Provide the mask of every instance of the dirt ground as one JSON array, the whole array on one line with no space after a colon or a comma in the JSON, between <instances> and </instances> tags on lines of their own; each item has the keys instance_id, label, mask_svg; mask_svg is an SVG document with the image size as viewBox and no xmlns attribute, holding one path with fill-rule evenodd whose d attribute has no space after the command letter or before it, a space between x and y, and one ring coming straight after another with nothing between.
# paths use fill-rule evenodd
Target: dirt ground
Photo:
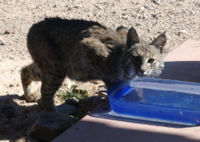
<instances>
[{"instance_id":1,"label":"dirt ground","mask_svg":"<svg viewBox=\"0 0 200 142\"><path fill-rule=\"evenodd\" d=\"M47 17L53 17L57 16L70 19L86 19L100 22L106 26L114 29L118 26L123 25L129 27L135 27L140 37L148 41L152 40L155 37L162 32L167 31L168 42L166 47L172 49L184 41L188 39L200 38L200 0L142 0L138 1L130 0L56 0L58 1L50 0L0 0L0 100L6 100L6 101L1 102L0 106L4 106L9 103L13 103L13 106L25 106L27 105L31 107L34 104L28 104L18 96L23 96L23 92L20 79L20 69L25 65L31 63L31 58L26 47L26 36L31 25ZM14 132L10 133L11 134L5 133L6 137L0 139L4 140L9 139ZM11 98L12 102L8 102L5 98ZM0 127L0 134L4 130ZM13 108L6 108L8 109L12 111Z\"/></svg>"}]
</instances>

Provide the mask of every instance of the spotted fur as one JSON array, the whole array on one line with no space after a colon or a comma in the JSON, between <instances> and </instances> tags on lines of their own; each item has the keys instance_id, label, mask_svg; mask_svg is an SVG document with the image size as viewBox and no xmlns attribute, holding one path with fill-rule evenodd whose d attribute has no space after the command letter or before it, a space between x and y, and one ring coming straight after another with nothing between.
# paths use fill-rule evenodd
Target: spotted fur
<instances>
[{"instance_id":1,"label":"spotted fur","mask_svg":"<svg viewBox=\"0 0 200 142\"><path fill-rule=\"evenodd\" d=\"M163 33L150 44L146 44L140 41L140 40L135 29L131 28L129 30L123 27L120 27L115 30L110 29L96 22L80 20L65 20L58 18L48 18L35 24L30 28L27 39L27 46L33 60L33 63L23 68L21 73L21 77L25 95L27 101L37 101L40 95L30 93L28 88L32 81L42 81L40 105L42 108L48 111L55 111L53 100L53 96L60 86L66 76L74 80L83 81L87 81L99 79L103 80L108 87L113 82L121 80L128 80L132 79L137 75L141 75L156 76L160 74L163 67L163 55L162 50L166 40L165 34Z\"/></svg>"}]
</instances>

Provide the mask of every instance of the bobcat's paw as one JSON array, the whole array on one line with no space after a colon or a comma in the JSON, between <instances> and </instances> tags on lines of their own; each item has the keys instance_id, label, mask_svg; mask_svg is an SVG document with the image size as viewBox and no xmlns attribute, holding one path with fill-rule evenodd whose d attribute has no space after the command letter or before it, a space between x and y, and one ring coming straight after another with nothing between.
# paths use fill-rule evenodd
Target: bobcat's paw
<instances>
[{"instance_id":1,"label":"bobcat's paw","mask_svg":"<svg viewBox=\"0 0 200 142\"><path fill-rule=\"evenodd\" d=\"M36 102L40 99L41 95L40 91L41 89L41 83L37 82L32 82L31 84L24 89L24 96L26 101L29 102Z\"/></svg>"},{"instance_id":2,"label":"bobcat's paw","mask_svg":"<svg viewBox=\"0 0 200 142\"><path fill-rule=\"evenodd\" d=\"M40 89L35 90L34 92L29 90L24 94L24 96L27 102L36 102L40 99L41 95L40 93Z\"/></svg>"},{"instance_id":3,"label":"bobcat's paw","mask_svg":"<svg viewBox=\"0 0 200 142\"><path fill-rule=\"evenodd\" d=\"M49 101L43 101L41 98L40 100L39 98L38 103L39 110L44 111L51 112L55 112L56 110L54 103L52 101L48 102Z\"/></svg>"}]
</instances>

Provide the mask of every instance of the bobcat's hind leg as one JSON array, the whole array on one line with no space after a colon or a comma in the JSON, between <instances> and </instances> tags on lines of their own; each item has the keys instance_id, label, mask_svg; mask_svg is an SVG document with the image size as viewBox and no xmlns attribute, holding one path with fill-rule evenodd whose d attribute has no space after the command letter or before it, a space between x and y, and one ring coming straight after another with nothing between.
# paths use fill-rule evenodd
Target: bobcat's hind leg
<instances>
[{"instance_id":1,"label":"bobcat's hind leg","mask_svg":"<svg viewBox=\"0 0 200 142\"><path fill-rule=\"evenodd\" d=\"M41 81L41 74L39 70L35 64L33 63L29 65L22 68L21 73L21 79L24 92L24 95L27 102L34 102L38 101L41 95L40 94L40 88L37 88L37 89L33 91L33 88L32 90L31 85L32 81Z\"/></svg>"}]
</instances>

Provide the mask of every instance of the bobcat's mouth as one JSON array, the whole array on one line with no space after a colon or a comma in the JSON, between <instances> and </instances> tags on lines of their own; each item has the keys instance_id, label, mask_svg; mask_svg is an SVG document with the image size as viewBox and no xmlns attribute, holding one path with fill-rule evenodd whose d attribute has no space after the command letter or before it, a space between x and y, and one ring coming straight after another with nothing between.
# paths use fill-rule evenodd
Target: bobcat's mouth
<instances>
[{"instance_id":1,"label":"bobcat's mouth","mask_svg":"<svg viewBox=\"0 0 200 142\"><path fill-rule=\"evenodd\" d=\"M135 71L134 67L129 67L125 74L124 73L124 77L126 80L130 80L134 78L137 74Z\"/></svg>"},{"instance_id":2,"label":"bobcat's mouth","mask_svg":"<svg viewBox=\"0 0 200 142\"><path fill-rule=\"evenodd\" d=\"M129 68L125 70L123 69L121 69L119 77L119 79L124 81L131 80L138 74L136 73L134 68L133 67L129 67Z\"/></svg>"},{"instance_id":3,"label":"bobcat's mouth","mask_svg":"<svg viewBox=\"0 0 200 142\"><path fill-rule=\"evenodd\" d=\"M156 77L160 75L161 74L161 70L148 70L144 72L143 75L143 76L152 77Z\"/></svg>"},{"instance_id":4,"label":"bobcat's mouth","mask_svg":"<svg viewBox=\"0 0 200 142\"><path fill-rule=\"evenodd\" d=\"M137 72L137 75L140 77L152 77L151 74L152 76L151 71L152 70L148 70L143 72L141 71Z\"/></svg>"}]
</instances>

